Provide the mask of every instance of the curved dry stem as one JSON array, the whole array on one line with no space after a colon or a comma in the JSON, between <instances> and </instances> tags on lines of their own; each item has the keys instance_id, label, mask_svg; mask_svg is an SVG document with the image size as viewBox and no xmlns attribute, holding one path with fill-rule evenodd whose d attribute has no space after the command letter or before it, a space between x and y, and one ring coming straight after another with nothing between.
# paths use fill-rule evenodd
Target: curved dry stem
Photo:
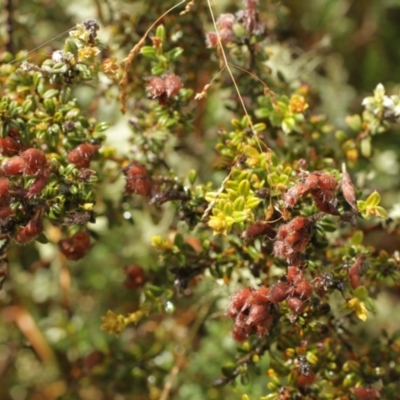
<instances>
[{"instance_id":1,"label":"curved dry stem","mask_svg":"<svg viewBox=\"0 0 400 400\"><path fill-rule=\"evenodd\" d=\"M169 9L153 22L139 41L131 50L126 58L121 62L124 63L123 74L121 79L119 83L120 91L119 100L121 104L120 108L122 113L126 113L126 90L128 83L128 76L129 70L134 58L138 53L144 44L147 37L151 31L157 24L161 20L176 8L186 2L186 0L182 0L182 1L175 5Z\"/></svg>"}]
</instances>

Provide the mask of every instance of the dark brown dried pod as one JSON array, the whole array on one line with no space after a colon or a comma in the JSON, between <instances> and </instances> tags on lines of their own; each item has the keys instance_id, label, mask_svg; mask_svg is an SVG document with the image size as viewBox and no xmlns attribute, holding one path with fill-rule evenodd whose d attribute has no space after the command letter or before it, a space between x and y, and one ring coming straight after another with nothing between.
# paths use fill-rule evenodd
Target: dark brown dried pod
<instances>
[{"instance_id":1,"label":"dark brown dried pod","mask_svg":"<svg viewBox=\"0 0 400 400\"><path fill-rule=\"evenodd\" d=\"M256 221L251 225L242 233L241 238L244 239L248 239L255 238L262 235L266 235L268 233L274 234L274 231L270 224L266 221Z\"/></svg>"},{"instance_id":2,"label":"dark brown dried pod","mask_svg":"<svg viewBox=\"0 0 400 400\"><path fill-rule=\"evenodd\" d=\"M133 290L138 288L144 285L145 281L145 274L144 270L140 267L135 265L131 265L125 268L125 270L126 278L124 282L124 286L129 289Z\"/></svg>"},{"instance_id":3,"label":"dark brown dried pod","mask_svg":"<svg viewBox=\"0 0 400 400\"><path fill-rule=\"evenodd\" d=\"M127 167L123 169L123 172L126 177L126 181L125 192L131 194L138 194L143 196L147 196L151 193L152 184L146 168L143 164L133 161Z\"/></svg>"},{"instance_id":4,"label":"dark brown dried pod","mask_svg":"<svg viewBox=\"0 0 400 400\"><path fill-rule=\"evenodd\" d=\"M345 163L343 163L342 166L342 174L341 189L344 197L347 202L354 210L358 212L358 211L354 186L348 173L347 170Z\"/></svg>"},{"instance_id":5,"label":"dark brown dried pod","mask_svg":"<svg viewBox=\"0 0 400 400\"><path fill-rule=\"evenodd\" d=\"M60 240L58 244L61 253L65 255L67 259L72 260L78 260L84 257L89 250L91 245L90 241L90 237L88 233L84 231L79 231L71 237L67 239Z\"/></svg>"},{"instance_id":6,"label":"dark brown dried pod","mask_svg":"<svg viewBox=\"0 0 400 400\"><path fill-rule=\"evenodd\" d=\"M20 151L21 147L20 143L19 143L15 140L9 136L2 138L0 138L0 152L3 156L10 157L16 155Z\"/></svg>"},{"instance_id":7,"label":"dark brown dried pod","mask_svg":"<svg viewBox=\"0 0 400 400\"><path fill-rule=\"evenodd\" d=\"M34 217L26 226L19 228L14 238L15 242L19 244L26 244L30 242L31 241L43 231L43 223L42 219L38 217Z\"/></svg>"}]
</instances>

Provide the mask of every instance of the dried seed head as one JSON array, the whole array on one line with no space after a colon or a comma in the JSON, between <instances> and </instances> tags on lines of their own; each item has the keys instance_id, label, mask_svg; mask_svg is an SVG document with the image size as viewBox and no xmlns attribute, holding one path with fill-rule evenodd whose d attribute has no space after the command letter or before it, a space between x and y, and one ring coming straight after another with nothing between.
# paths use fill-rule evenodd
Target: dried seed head
<instances>
[{"instance_id":1,"label":"dried seed head","mask_svg":"<svg viewBox=\"0 0 400 400\"><path fill-rule=\"evenodd\" d=\"M35 148L31 148L26 150L20 154L21 158L25 161L26 165L24 169L24 173L29 175L36 174L40 170L44 168L47 164L47 160L44 152Z\"/></svg>"}]
</instances>

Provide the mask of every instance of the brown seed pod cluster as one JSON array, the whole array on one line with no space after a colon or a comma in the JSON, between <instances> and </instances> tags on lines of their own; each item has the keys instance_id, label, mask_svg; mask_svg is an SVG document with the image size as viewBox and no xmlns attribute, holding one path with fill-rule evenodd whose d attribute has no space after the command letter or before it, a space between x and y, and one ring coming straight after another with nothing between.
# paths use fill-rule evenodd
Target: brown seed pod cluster
<instances>
[{"instance_id":1,"label":"brown seed pod cluster","mask_svg":"<svg viewBox=\"0 0 400 400\"><path fill-rule=\"evenodd\" d=\"M273 320L273 316L271 314L271 303L267 296L269 292L268 287L262 287L256 290L249 287L247 287L240 290L231 297L230 304L227 311L227 315L235 321L235 323L232 334L233 338L238 341L244 341L249 335L253 334L264 335L268 334L270 326Z\"/></svg>"},{"instance_id":2,"label":"brown seed pod cluster","mask_svg":"<svg viewBox=\"0 0 400 400\"><path fill-rule=\"evenodd\" d=\"M259 15L257 7L258 3L258 0L244 0L244 9L239 11L237 14L238 21L242 23L248 33L256 35L262 34L264 31L264 26L259 19Z\"/></svg>"},{"instance_id":3,"label":"brown seed pod cluster","mask_svg":"<svg viewBox=\"0 0 400 400\"><path fill-rule=\"evenodd\" d=\"M133 161L127 167L122 170L126 178L125 192L129 194L138 194L146 197L150 195L152 187L152 183L147 170L145 166L139 162Z\"/></svg>"},{"instance_id":4,"label":"brown seed pod cluster","mask_svg":"<svg viewBox=\"0 0 400 400\"><path fill-rule=\"evenodd\" d=\"M339 212L336 207L337 203L336 196L336 190L338 186L338 181L329 173L317 171L310 173L306 171L301 171L301 177L300 182L291 188L285 193L284 198L287 207L294 207L299 200L309 194L311 194L316 205L320 211L334 215L339 215Z\"/></svg>"},{"instance_id":5,"label":"brown seed pod cluster","mask_svg":"<svg viewBox=\"0 0 400 400\"><path fill-rule=\"evenodd\" d=\"M234 41L233 24L235 23L236 19L233 14L228 13L226 14L221 14L217 20L216 23L221 42L225 44ZM210 48L219 46L218 36L217 32L206 32L206 45Z\"/></svg>"},{"instance_id":6,"label":"brown seed pod cluster","mask_svg":"<svg viewBox=\"0 0 400 400\"><path fill-rule=\"evenodd\" d=\"M61 253L65 255L67 259L72 260L78 260L84 257L89 250L91 245L90 238L89 234L84 231L79 231L71 237L67 239L62 239L58 244Z\"/></svg>"},{"instance_id":7,"label":"brown seed pod cluster","mask_svg":"<svg viewBox=\"0 0 400 400\"><path fill-rule=\"evenodd\" d=\"M311 238L313 222L312 218L297 216L287 223L280 226L277 231L276 239L274 245L273 254L278 257L286 258L290 264L296 264L301 258L302 253L309 242Z\"/></svg>"},{"instance_id":8,"label":"brown seed pod cluster","mask_svg":"<svg viewBox=\"0 0 400 400\"><path fill-rule=\"evenodd\" d=\"M50 179L50 169L44 152L35 148L29 148L9 159L2 167L2 185L4 189L4 194L0 194L0 208L1 220L11 215L8 207L12 198L8 195L10 188L10 184L9 177L18 176L33 176L34 180L27 190L21 190L19 195L28 199L40 194L47 185ZM14 194L18 194L18 191L14 191Z\"/></svg>"},{"instance_id":9,"label":"brown seed pod cluster","mask_svg":"<svg viewBox=\"0 0 400 400\"><path fill-rule=\"evenodd\" d=\"M305 278L299 267L289 267L285 281L278 282L270 288L264 286L258 289L247 287L240 290L231 297L229 306L226 314L235 321L232 335L235 340L240 341L246 340L248 336L253 334L264 335L268 334L273 318L272 312L279 303L286 301L288 307L291 311L290 320L294 320L305 308L307 300L311 297L313 291L313 287L309 281Z\"/></svg>"},{"instance_id":10,"label":"brown seed pod cluster","mask_svg":"<svg viewBox=\"0 0 400 400\"><path fill-rule=\"evenodd\" d=\"M147 94L150 99L158 99L161 104L165 105L168 99L169 99L178 93L182 87L182 82L180 77L174 74L169 74L162 77L155 77L145 78L148 82L146 88Z\"/></svg>"}]
</instances>

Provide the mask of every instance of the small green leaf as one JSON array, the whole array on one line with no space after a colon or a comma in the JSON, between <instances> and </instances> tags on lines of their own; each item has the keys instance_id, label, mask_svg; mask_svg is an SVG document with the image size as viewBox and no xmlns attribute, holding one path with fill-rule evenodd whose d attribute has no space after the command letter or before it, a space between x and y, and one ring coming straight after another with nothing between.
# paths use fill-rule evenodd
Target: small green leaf
<instances>
[{"instance_id":1,"label":"small green leaf","mask_svg":"<svg viewBox=\"0 0 400 400\"><path fill-rule=\"evenodd\" d=\"M365 202L367 207L375 207L379 205L381 198L380 194L376 191L374 191L366 200Z\"/></svg>"}]
</instances>

